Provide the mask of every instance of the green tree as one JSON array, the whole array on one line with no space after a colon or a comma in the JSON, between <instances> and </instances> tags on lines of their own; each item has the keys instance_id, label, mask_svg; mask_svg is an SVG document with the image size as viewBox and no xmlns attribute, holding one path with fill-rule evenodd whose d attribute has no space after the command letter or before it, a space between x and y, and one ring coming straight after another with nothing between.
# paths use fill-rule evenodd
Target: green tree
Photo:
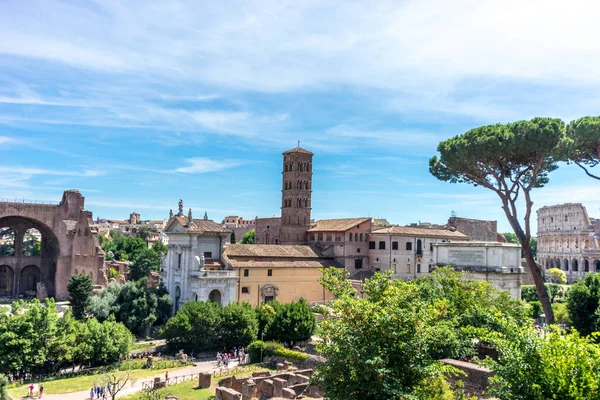
<instances>
[{"instance_id":1,"label":"green tree","mask_svg":"<svg viewBox=\"0 0 600 400\"><path fill-rule=\"evenodd\" d=\"M147 226L140 226L137 230L136 237L141 239L147 243L145 244L147 244L151 236L151 231L149 227Z\"/></svg>"},{"instance_id":2,"label":"green tree","mask_svg":"<svg viewBox=\"0 0 600 400\"><path fill-rule=\"evenodd\" d=\"M165 256L167 254L168 250L167 246L159 240L158 240L153 243L152 250L157 253L161 257Z\"/></svg>"},{"instance_id":3,"label":"green tree","mask_svg":"<svg viewBox=\"0 0 600 400\"><path fill-rule=\"evenodd\" d=\"M524 255L533 277L540 300L549 323L553 323L554 319L549 297L544 285L543 272L537 265L531 250L531 217L533 202L531 198L531 190L542 187L548 182L548 174L557 168L555 157L559 148L566 140L564 123L560 119L542 118L535 118L529 121L484 126L473 129L461 135L440 143L438 147L439 157L435 156L430 159L430 173L440 180L455 183L465 183L483 187L497 194L501 201L504 212L523 249ZM519 215L522 194L525 206L523 215Z\"/></svg>"},{"instance_id":4,"label":"green tree","mask_svg":"<svg viewBox=\"0 0 600 400\"><path fill-rule=\"evenodd\" d=\"M24 233L23 248L23 254L27 256L41 256L41 243L38 237L37 237L29 231Z\"/></svg>"},{"instance_id":5,"label":"green tree","mask_svg":"<svg viewBox=\"0 0 600 400\"><path fill-rule=\"evenodd\" d=\"M573 326L583 335L588 335L598 330L599 325L598 312L597 312L600 299L600 274L594 273L586 275L585 279L577 282L573 284L567 295L567 308Z\"/></svg>"},{"instance_id":6,"label":"green tree","mask_svg":"<svg viewBox=\"0 0 600 400\"><path fill-rule=\"evenodd\" d=\"M566 284L567 282L566 276L565 272L560 269L556 268L551 268L549 271L550 279L553 283L560 284Z\"/></svg>"},{"instance_id":7,"label":"green tree","mask_svg":"<svg viewBox=\"0 0 600 400\"><path fill-rule=\"evenodd\" d=\"M236 244L236 240L235 231L232 231L230 238L230 243L232 244Z\"/></svg>"},{"instance_id":8,"label":"green tree","mask_svg":"<svg viewBox=\"0 0 600 400\"><path fill-rule=\"evenodd\" d=\"M567 128L568 135L571 140L568 149L566 158L581 168L589 177L600 180L600 174L594 174L590 169L600 164L600 116L588 116L572 121Z\"/></svg>"},{"instance_id":9,"label":"green tree","mask_svg":"<svg viewBox=\"0 0 600 400\"><path fill-rule=\"evenodd\" d=\"M269 338L267 332L274 320L277 313L277 309L281 306L277 301L272 301L262 305L256 307L255 311L258 322L258 329L257 338Z\"/></svg>"},{"instance_id":10,"label":"green tree","mask_svg":"<svg viewBox=\"0 0 600 400\"><path fill-rule=\"evenodd\" d=\"M9 381L7 377L3 375L0 375L0 400L9 400L8 395L7 388L8 390Z\"/></svg>"},{"instance_id":11,"label":"green tree","mask_svg":"<svg viewBox=\"0 0 600 400\"><path fill-rule=\"evenodd\" d=\"M83 274L73 274L68 283L67 287L70 297L70 303L73 314L74 317L81 320L85 315L85 311L89 304L89 302L92 292L93 284L90 276Z\"/></svg>"},{"instance_id":12,"label":"green tree","mask_svg":"<svg viewBox=\"0 0 600 400\"><path fill-rule=\"evenodd\" d=\"M481 334L482 339L492 344L499 353L499 361L487 359L486 364L496 373L490 380L490 394L502 399L510 400L545 399L581 400L600 398L600 348L589 338L581 338L577 332L567 333L558 329L552 329L549 334L541 335L532 328L523 328L513 325L502 336L493 333Z\"/></svg>"},{"instance_id":13,"label":"green tree","mask_svg":"<svg viewBox=\"0 0 600 400\"><path fill-rule=\"evenodd\" d=\"M224 347L228 349L238 345L250 343L257 338L258 327L258 323L255 312L249 304L245 303L230 303L219 310L220 314L219 335L219 347Z\"/></svg>"},{"instance_id":14,"label":"green tree","mask_svg":"<svg viewBox=\"0 0 600 400\"><path fill-rule=\"evenodd\" d=\"M507 240L510 243L517 244L521 245L515 233L509 232L507 232L502 234ZM531 251L535 259L536 257L537 259L537 238L533 237L532 236L530 243ZM525 256L524 255L523 251L521 251L521 257Z\"/></svg>"},{"instance_id":15,"label":"green tree","mask_svg":"<svg viewBox=\"0 0 600 400\"><path fill-rule=\"evenodd\" d=\"M244 234L240 243L243 244L254 244L255 242L255 229L252 229L250 230Z\"/></svg>"},{"instance_id":16,"label":"green tree","mask_svg":"<svg viewBox=\"0 0 600 400\"><path fill-rule=\"evenodd\" d=\"M441 376L440 364L432 355L442 339L454 335L443 319L445 304L441 303L433 305L428 304L415 294L413 283L399 280L391 281L387 277L373 281L365 288L366 298L353 297L348 284L339 281L339 276L325 269L322 283L337 296L331 305L335 318L327 318L320 322L320 341L317 346L318 351L327 359L327 363L318 365L315 379L322 387L327 398L334 400L343 399L417 399L418 388Z\"/></svg>"},{"instance_id":17,"label":"green tree","mask_svg":"<svg viewBox=\"0 0 600 400\"><path fill-rule=\"evenodd\" d=\"M167 322L163 335L166 340L168 346L171 351L183 350L187 352L193 351L198 352L217 348L218 328L220 321L220 306L213 302L199 302L188 302L183 305L176 315Z\"/></svg>"},{"instance_id":18,"label":"green tree","mask_svg":"<svg viewBox=\"0 0 600 400\"><path fill-rule=\"evenodd\" d=\"M123 285L117 299L118 309L116 313L117 320L122 322L133 332L145 337L149 335L150 329L158 318L157 314L158 304L158 300L156 295L147 289L144 279L137 281L129 281Z\"/></svg>"},{"instance_id":19,"label":"green tree","mask_svg":"<svg viewBox=\"0 0 600 400\"><path fill-rule=\"evenodd\" d=\"M114 268L110 268L109 270L108 277L109 279L113 279L118 280L120 276L119 272L118 270Z\"/></svg>"},{"instance_id":20,"label":"green tree","mask_svg":"<svg viewBox=\"0 0 600 400\"><path fill-rule=\"evenodd\" d=\"M150 271L157 271L160 269L160 265L161 259L160 255L151 249L145 248L137 253L133 261L133 264L129 268L129 272L128 270L130 280L138 280L143 278L147 278Z\"/></svg>"},{"instance_id":21,"label":"green tree","mask_svg":"<svg viewBox=\"0 0 600 400\"><path fill-rule=\"evenodd\" d=\"M316 327L316 319L309 304L302 298L298 302L294 302L283 304L276 308L276 313L273 319L267 327L265 338L269 340L275 340L281 342L302 340L310 338L314 332Z\"/></svg>"}]
</instances>

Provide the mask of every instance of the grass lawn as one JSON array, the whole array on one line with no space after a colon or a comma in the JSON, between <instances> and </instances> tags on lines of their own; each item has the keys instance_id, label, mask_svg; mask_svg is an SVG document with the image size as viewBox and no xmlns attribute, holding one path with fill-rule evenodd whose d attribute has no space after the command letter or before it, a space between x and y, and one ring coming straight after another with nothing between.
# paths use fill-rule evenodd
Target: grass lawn
<instances>
[{"instance_id":1,"label":"grass lawn","mask_svg":"<svg viewBox=\"0 0 600 400\"><path fill-rule=\"evenodd\" d=\"M102 374L98 374L94 375L90 375L44 382L44 392L48 394L62 394L88 390L97 382L102 378ZM151 370L144 369L132 370L130 372L130 376L132 381L157 375L163 375L167 370L170 372L185 367L174 368ZM15 388L9 389L8 394L13 398L18 399L27 394L29 383Z\"/></svg>"},{"instance_id":2,"label":"grass lawn","mask_svg":"<svg viewBox=\"0 0 600 400\"><path fill-rule=\"evenodd\" d=\"M160 394L160 399L170 395L175 396L180 400L205 400L214 399L214 389L199 389L197 380L196 380L170 386L156 391ZM136 400L140 398L140 393L136 393L120 398L123 400Z\"/></svg>"}]
</instances>

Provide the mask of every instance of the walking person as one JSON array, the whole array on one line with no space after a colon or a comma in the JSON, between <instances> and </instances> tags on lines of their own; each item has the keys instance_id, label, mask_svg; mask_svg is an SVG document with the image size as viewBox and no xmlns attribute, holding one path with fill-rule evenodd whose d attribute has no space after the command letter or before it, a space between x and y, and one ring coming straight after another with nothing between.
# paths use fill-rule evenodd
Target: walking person
<instances>
[{"instance_id":1,"label":"walking person","mask_svg":"<svg viewBox=\"0 0 600 400\"><path fill-rule=\"evenodd\" d=\"M43 396L44 389L43 384L40 384L39 391L39 398L42 398Z\"/></svg>"},{"instance_id":2,"label":"walking person","mask_svg":"<svg viewBox=\"0 0 600 400\"><path fill-rule=\"evenodd\" d=\"M167 383L168 386L169 376L168 371L166 371L165 376L165 380Z\"/></svg>"}]
</instances>

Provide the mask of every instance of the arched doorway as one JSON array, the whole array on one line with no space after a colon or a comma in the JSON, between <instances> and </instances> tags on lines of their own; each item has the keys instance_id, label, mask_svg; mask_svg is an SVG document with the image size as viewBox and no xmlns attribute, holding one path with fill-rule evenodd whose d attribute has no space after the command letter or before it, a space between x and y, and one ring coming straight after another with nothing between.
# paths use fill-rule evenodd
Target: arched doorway
<instances>
[{"instance_id":1,"label":"arched doorway","mask_svg":"<svg viewBox=\"0 0 600 400\"><path fill-rule=\"evenodd\" d=\"M578 272L578 262L575 258L572 262L572 271L577 272Z\"/></svg>"},{"instance_id":2,"label":"arched doorway","mask_svg":"<svg viewBox=\"0 0 600 400\"><path fill-rule=\"evenodd\" d=\"M212 290L209 295L209 301L216 303L220 305L221 305L221 295L220 291L215 289L216 290Z\"/></svg>"},{"instance_id":3,"label":"arched doorway","mask_svg":"<svg viewBox=\"0 0 600 400\"><path fill-rule=\"evenodd\" d=\"M20 279L20 293L24 293L33 291L34 293L37 289L37 284L41 279L41 273L40 268L34 265L30 265L25 267L21 270Z\"/></svg>"},{"instance_id":4,"label":"arched doorway","mask_svg":"<svg viewBox=\"0 0 600 400\"><path fill-rule=\"evenodd\" d=\"M11 296L13 291L14 271L11 267L3 264L0 268L0 296Z\"/></svg>"},{"instance_id":5,"label":"arched doorway","mask_svg":"<svg viewBox=\"0 0 600 400\"><path fill-rule=\"evenodd\" d=\"M422 242L419 238L417 241L416 247L416 254L418 255L422 254Z\"/></svg>"}]
</instances>

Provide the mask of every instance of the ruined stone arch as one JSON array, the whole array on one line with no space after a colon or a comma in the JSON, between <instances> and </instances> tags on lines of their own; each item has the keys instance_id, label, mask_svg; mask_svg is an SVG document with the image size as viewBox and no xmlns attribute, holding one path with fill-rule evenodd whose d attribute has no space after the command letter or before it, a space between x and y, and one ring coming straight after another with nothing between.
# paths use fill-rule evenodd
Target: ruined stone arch
<instances>
[{"instance_id":1,"label":"ruined stone arch","mask_svg":"<svg viewBox=\"0 0 600 400\"><path fill-rule=\"evenodd\" d=\"M0 265L0 296L11 296L13 292L14 274L14 269L7 265Z\"/></svg>"},{"instance_id":2,"label":"ruined stone arch","mask_svg":"<svg viewBox=\"0 0 600 400\"><path fill-rule=\"evenodd\" d=\"M209 301L222 305L222 296L221 292L217 289L213 289L209 294Z\"/></svg>"}]
</instances>

